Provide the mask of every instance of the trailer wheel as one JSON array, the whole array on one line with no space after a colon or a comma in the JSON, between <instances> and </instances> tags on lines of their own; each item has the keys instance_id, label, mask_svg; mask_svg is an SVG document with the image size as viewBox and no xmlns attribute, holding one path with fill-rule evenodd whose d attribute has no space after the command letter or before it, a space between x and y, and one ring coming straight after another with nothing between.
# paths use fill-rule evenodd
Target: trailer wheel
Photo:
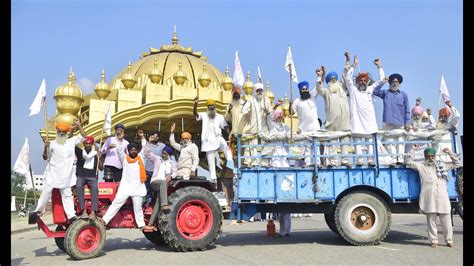
<instances>
[{"instance_id":1,"label":"trailer wheel","mask_svg":"<svg viewBox=\"0 0 474 266\"><path fill-rule=\"evenodd\" d=\"M202 187L190 186L178 190L169 197L169 202L172 210L159 216L159 228L166 244L177 251L187 252L188 251L205 250L214 245L216 240L222 232L222 211L216 197L210 192Z\"/></svg>"},{"instance_id":2,"label":"trailer wheel","mask_svg":"<svg viewBox=\"0 0 474 266\"><path fill-rule=\"evenodd\" d=\"M391 223L391 212L386 203L379 196L372 192L368 191L357 191L344 196L337 204L335 214L335 222L337 230L344 239L351 244L359 246L377 245L389 234Z\"/></svg>"},{"instance_id":3,"label":"trailer wheel","mask_svg":"<svg viewBox=\"0 0 474 266\"><path fill-rule=\"evenodd\" d=\"M67 230L66 235L64 240L66 252L74 259L78 260L87 259L95 257L100 253L104 246L106 237L105 227L99 221L85 220L80 219L74 222Z\"/></svg>"},{"instance_id":4,"label":"trailer wheel","mask_svg":"<svg viewBox=\"0 0 474 266\"><path fill-rule=\"evenodd\" d=\"M67 253L65 249L64 242L64 237L56 237L55 240L55 242L58 248L63 251ZM66 231L66 230L63 226L59 225L58 225L55 230L57 232L62 231Z\"/></svg>"},{"instance_id":5,"label":"trailer wheel","mask_svg":"<svg viewBox=\"0 0 474 266\"><path fill-rule=\"evenodd\" d=\"M334 212L330 213L324 213L324 216L326 223L331 230L338 235L340 235L337 229L337 227L335 221L335 216Z\"/></svg>"}]
</instances>

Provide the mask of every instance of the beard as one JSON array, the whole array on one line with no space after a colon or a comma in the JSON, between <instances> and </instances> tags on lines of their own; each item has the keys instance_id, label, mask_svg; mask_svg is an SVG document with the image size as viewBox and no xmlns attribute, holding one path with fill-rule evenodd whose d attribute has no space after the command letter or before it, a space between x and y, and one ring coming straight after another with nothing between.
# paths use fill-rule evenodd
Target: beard
<instances>
[{"instance_id":1,"label":"beard","mask_svg":"<svg viewBox=\"0 0 474 266\"><path fill-rule=\"evenodd\" d=\"M437 129L449 129L449 127L450 127L448 122L446 121L442 121L440 120L437 124Z\"/></svg>"},{"instance_id":2,"label":"beard","mask_svg":"<svg viewBox=\"0 0 474 266\"><path fill-rule=\"evenodd\" d=\"M186 146L190 144L191 143L190 139L189 141L181 140L180 144L184 146Z\"/></svg>"},{"instance_id":3,"label":"beard","mask_svg":"<svg viewBox=\"0 0 474 266\"><path fill-rule=\"evenodd\" d=\"M236 93L234 93L232 97L233 100L239 100L241 98L240 94Z\"/></svg>"},{"instance_id":4,"label":"beard","mask_svg":"<svg viewBox=\"0 0 474 266\"><path fill-rule=\"evenodd\" d=\"M207 112L207 113L209 117L209 118L214 119L216 115L216 111L214 110L210 111L209 109Z\"/></svg>"},{"instance_id":5,"label":"beard","mask_svg":"<svg viewBox=\"0 0 474 266\"><path fill-rule=\"evenodd\" d=\"M435 166L435 161L433 160L426 160L426 165L431 166Z\"/></svg>"},{"instance_id":6,"label":"beard","mask_svg":"<svg viewBox=\"0 0 474 266\"><path fill-rule=\"evenodd\" d=\"M300 92L300 95L302 100L306 100L310 98L310 94L309 91L305 91L307 92Z\"/></svg>"},{"instance_id":7,"label":"beard","mask_svg":"<svg viewBox=\"0 0 474 266\"><path fill-rule=\"evenodd\" d=\"M390 85L390 90L393 91L398 91L400 86L398 83L397 85L393 84L394 85Z\"/></svg>"},{"instance_id":8,"label":"beard","mask_svg":"<svg viewBox=\"0 0 474 266\"><path fill-rule=\"evenodd\" d=\"M257 101L260 101L258 102L262 101L263 97L263 95L261 94L257 94L256 97Z\"/></svg>"},{"instance_id":9,"label":"beard","mask_svg":"<svg viewBox=\"0 0 474 266\"><path fill-rule=\"evenodd\" d=\"M333 82L329 83L328 88L328 90L332 93L336 93L340 91L341 91L342 87L340 83L336 81L337 82Z\"/></svg>"},{"instance_id":10,"label":"beard","mask_svg":"<svg viewBox=\"0 0 474 266\"><path fill-rule=\"evenodd\" d=\"M56 141L57 143L62 145L63 144L67 141L68 137L67 135L61 136L57 135L59 136L56 136Z\"/></svg>"},{"instance_id":11,"label":"beard","mask_svg":"<svg viewBox=\"0 0 474 266\"><path fill-rule=\"evenodd\" d=\"M358 90L361 91L366 91L367 89L367 85L362 84L358 84L357 87Z\"/></svg>"},{"instance_id":12,"label":"beard","mask_svg":"<svg viewBox=\"0 0 474 266\"><path fill-rule=\"evenodd\" d=\"M240 97L236 99L234 97L231 101L232 106L233 104L234 109L235 107L240 105Z\"/></svg>"}]
</instances>

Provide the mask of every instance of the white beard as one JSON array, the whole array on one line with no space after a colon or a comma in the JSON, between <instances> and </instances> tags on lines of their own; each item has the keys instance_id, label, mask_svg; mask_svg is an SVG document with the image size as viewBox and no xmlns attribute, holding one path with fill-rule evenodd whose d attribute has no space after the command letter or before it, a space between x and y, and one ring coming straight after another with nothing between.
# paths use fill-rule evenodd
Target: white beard
<instances>
[{"instance_id":1,"label":"white beard","mask_svg":"<svg viewBox=\"0 0 474 266\"><path fill-rule=\"evenodd\" d=\"M56 141L57 143L62 145L67 141L68 137L67 135L61 136L57 135L59 136L56 136Z\"/></svg>"},{"instance_id":2,"label":"white beard","mask_svg":"<svg viewBox=\"0 0 474 266\"><path fill-rule=\"evenodd\" d=\"M215 109L214 111L207 111L208 115L210 119L214 119L216 115Z\"/></svg>"},{"instance_id":3,"label":"white beard","mask_svg":"<svg viewBox=\"0 0 474 266\"><path fill-rule=\"evenodd\" d=\"M390 90L394 91L398 91L400 86L401 85L391 85L390 88Z\"/></svg>"},{"instance_id":4,"label":"white beard","mask_svg":"<svg viewBox=\"0 0 474 266\"><path fill-rule=\"evenodd\" d=\"M328 86L328 90L332 93L337 93L341 91L342 89L341 83L337 81L335 82L330 82Z\"/></svg>"},{"instance_id":5,"label":"white beard","mask_svg":"<svg viewBox=\"0 0 474 266\"><path fill-rule=\"evenodd\" d=\"M357 89L360 91L366 91L367 90L367 86L365 85L359 84L358 86L357 84Z\"/></svg>"},{"instance_id":6,"label":"white beard","mask_svg":"<svg viewBox=\"0 0 474 266\"><path fill-rule=\"evenodd\" d=\"M256 97L256 98L258 102L262 101L263 97L263 95L261 95L257 94Z\"/></svg>"}]
</instances>

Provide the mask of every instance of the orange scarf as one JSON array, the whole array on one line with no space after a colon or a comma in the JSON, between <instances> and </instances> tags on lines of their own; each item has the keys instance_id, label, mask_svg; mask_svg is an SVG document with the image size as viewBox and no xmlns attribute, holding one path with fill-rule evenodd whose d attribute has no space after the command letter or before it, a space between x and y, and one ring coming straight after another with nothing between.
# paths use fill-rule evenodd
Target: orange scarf
<instances>
[{"instance_id":1,"label":"orange scarf","mask_svg":"<svg viewBox=\"0 0 474 266\"><path fill-rule=\"evenodd\" d=\"M145 168L144 164L140 156L138 154L133 160L128 154L126 157L128 163L134 163L138 161L140 172L140 180L142 183L146 181L147 179Z\"/></svg>"}]
</instances>

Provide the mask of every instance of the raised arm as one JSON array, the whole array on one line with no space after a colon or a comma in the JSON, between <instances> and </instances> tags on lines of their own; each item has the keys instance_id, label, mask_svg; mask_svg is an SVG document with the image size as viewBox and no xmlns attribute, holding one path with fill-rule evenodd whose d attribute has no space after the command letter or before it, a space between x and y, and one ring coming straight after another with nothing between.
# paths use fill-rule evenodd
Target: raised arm
<instances>
[{"instance_id":1,"label":"raised arm","mask_svg":"<svg viewBox=\"0 0 474 266\"><path fill-rule=\"evenodd\" d=\"M197 95L194 99L193 115L196 117L197 120L199 118L197 110L198 102L199 98Z\"/></svg>"},{"instance_id":2,"label":"raised arm","mask_svg":"<svg viewBox=\"0 0 474 266\"><path fill-rule=\"evenodd\" d=\"M448 155L451 159L451 163L446 163L446 165L449 170L454 169L461 167L461 163L459 159L450 149L446 147L442 151Z\"/></svg>"},{"instance_id":3,"label":"raised arm","mask_svg":"<svg viewBox=\"0 0 474 266\"><path fill-rule=\"evenodd\" d=\"M323 78L326 72L325 66L322 66L321 69L316 69L316 89L317 91L321 96L325 96L327 90L323 85Z\"/></svg>"},{"instance_id":4,"label":"raised arm","mask_svg":"<svg viewBox=\"0 0 474 266\"><path fill-rule=\"evenodd\" d=\"M170 136L169 138L170 144L175 150L180 151L181 151L181 145L175 142L174 133L174 132L176 125L174 122L171 126L170 131Z\"/></svg>"}]
</instances>

